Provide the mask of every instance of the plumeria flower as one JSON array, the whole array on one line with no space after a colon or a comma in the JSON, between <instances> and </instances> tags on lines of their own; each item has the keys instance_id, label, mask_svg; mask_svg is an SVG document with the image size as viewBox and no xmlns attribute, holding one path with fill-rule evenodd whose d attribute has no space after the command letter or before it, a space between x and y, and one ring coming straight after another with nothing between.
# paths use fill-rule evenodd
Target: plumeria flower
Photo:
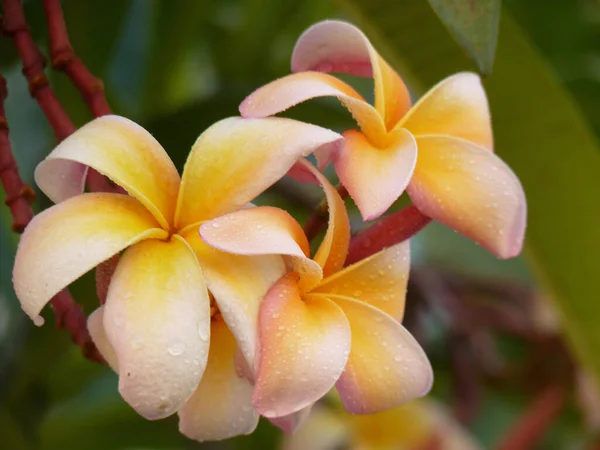
<instances>
[{"instance_id":1,"label":"plumeria flower","mask_svg":"<svg viewBox=\"0 0 600 450\"><path fill-rule=\"evenodd\" d=\"M37 184L57 204L34 218L21 237L14 268L14 287L24 311L38 323L40 311L56 293L102 262L124 250L109 285L106 304L90 316L89 329L101 353L119 375L119 390L124 399L140 414L149 419L161 419L179 410L181 432L197 440L220 439L254 430L258 418L251 405L252 386L236 374L233 357L238 347L250 366L255 361L259 301L285 270L282 258L270 255L251 257L226 254L204 244L197 233L201 223L242 208L282 176L302 156L341 139L336 132L290 120L228 118L213 125L200 136L193 146L181 177L161 145L142 127L123 117L107 116L94 120L66 139L39 165L35 173ZM126 190L129 195L106 193L82 193L82 180L64 175L76 164L92 167Z\"/></svg>"},{"instance_id":2,"label":"plumeria flower","mask_svg":"<svg viewBox=\"0 0 600 450\"><path fill-rule=\"evenodd\" d=\"M276 282L261 302L259 323L260 355L256 362L253 402L255 409L266 418L283 418L307 408L324 395L335 385L347 410L353 413L371 413L387 409L427 393L432 383L432 369L422 348L401 324L409 269L409 242L400 243L343 269L349 243L350 227L343 200L323 175L307 161L300 161L305 168L325 190L329 206L329 224L324 238L313 259L309 259L309 244L300 225L285 211L270 207L260 207L242 210L217 218L202 225L199 231L205 242L222 251L245 256L282 254L288 261L291 271ZM283 428L291 428L300 420L290 420Z\"/></svg>"},{"instance_id":3,"label":"plumeria flower","mask_svg":"<svg viewBox=\"0 0 600 450\"><path fill-rule=\"evenodd\" d=\"M346 130L344 147L331 156L340 180L356 203L365 221L377 218L389 208L405 189L421 212L471 238L499 257L506 258L519 254L522 247L526 218L526 203L523 190L518 179L508 166L494 154L490 118L486 96L478 76L472 73L460 73L447 78L434 87L412 107L409 93L401 78L375 50L365 35L353 25L339 21L324 21L309 28L297 41L292 58L292 71L297 73L279 79L258 89L239 106L243 117L263 117L279 113L294 105L315 97L336 96L350 111L361 130ZM342 72L354 75L373 77L375 104L371 105L349 85L324 72ZM322 166L328 162L327 151L316 154Z\"/></svg>"},{"instance_id":4,"label":"plumeria flower","mask_svg":"<svg viewBox=\"0 0 600 450\"><path fill-rule=\"evenodd\" d=\"M412 401L399 407L373 415L350 415L338 410L321 406L315 409L308 419L294 435L284 437L281 447L282 450L335 450L341 448L352 450L416 450L430 448L441 450L478 450L482 448L452 416L442 404L430 399L421 399Z\"/></svg>"}]
</instances>

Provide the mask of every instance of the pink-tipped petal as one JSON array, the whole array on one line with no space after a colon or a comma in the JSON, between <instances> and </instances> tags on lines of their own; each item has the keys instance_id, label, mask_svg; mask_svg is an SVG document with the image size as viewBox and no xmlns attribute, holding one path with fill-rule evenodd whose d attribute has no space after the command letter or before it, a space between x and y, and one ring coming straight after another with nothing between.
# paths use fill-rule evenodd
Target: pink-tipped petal
<instances>
[{"instance_id":1,"label":"pink-tipped petal","mask_svg":"<svg viewBox=\"0 0 600 450\"><path fill-rule=\"evenodd\" d=\"M434 87L420 99L397 126L397 128L406 128L415 136L432 134L452 136L465 139L489 150L493 150L493 139L489 109L486 95L478 75L473 73L459 73L446 78Z\"/></svg>"},{"instance_id":2,"label":"pink-tipped petal","mask_svg":"<svg viewBox=\"0 0 600 450\"><path fill-rule=\"evenodd\" d=\"M70 168L74 162L91 167L108 177L147 207L163 227L168 227L172 222L180 180L178 172L167 154L162 147L149 132L131 120L118 116L107 115L96 119L86 124L59 144L46 159L39 164L35 173L36 182L48 197L57 202L79 193L74 189L73 177L64 173L65 167Z\"/></svg>"},{"instance_id":3,"label":"pink-tipped petal","mask_svg":"<svg viewBox=\"0 0 600 450\"><path fill-rule=\"evenodd\" d=\"M298 159L308 155L321 146L333 143L341 139L340 135L332 131L312 125L288 119L279 118L257 119L246 119L235 117L220 121L208 128L197 140L194 144L185 166L179 195L175 222L180 229L237 210L245 205L285 175Z\"/></svg>"},{"instance_id":4,"label":"pink-tipped petal","mask_svg":"<svg viewBox=\"0 0 600 450\"><path fill-rule=\"evenodd\" d=\"M268 419L271 423L281 429L285 434L291 434L295 432L308 418L311 413L312 405L309 406L289 415L273 418Z\"/></svg>"},{"instance_id":5,"label":"pink-tipped petal","mask_svg":"<svg viewBox=\"0 0 600 450\"><path fill-rule=\"evenodd\" d=\"M409 242L405 241L388 248L343 269L327 278L311 292L328 294L328 296L335 295L354 298L371 305L385 312L400 322L403 318L410 263L410 249Z\"/></svg>"},{"instance_id":6,"label":"pink-tipped petal","mask_svg":"<svg viewBox=\"0 0 600 450\"><path fill-rule=\"evenodd\" d=\"M338 154L334 162L336 170L341 182L346 188L358 207L364 220L372 220L383 214L398 198L405 190L414 171L417 159L417 145L411 133L405 130L394 131L393 139L386 148L377 148L372 145L365 135L355 130L349 130L344 133L345 144Z\"/></svg>"},{"instance_id":7,"label":"pink-tipped petal","mask_svg":"<svg viewBox=\"0 0 600 450\"><path fill-rule=\"evenodd\" d=\"M430 390L433 379L432 368L422 348L407 330L395 319L383 312L365 303L347 298L331 297L343 310L350 324L352 336L351 353L346 367L336 386L346 410L354 414L369 414L392 408L415 398L423 396Z\"/></svg>"},{"instance_id":8,"label":"pink-tipped petal","mask_svg":"<svg viewBox=\"0 0 600 450\"><path fill-rule=\"evenodd\" d=\"M286 269L283 259L276 255L263 255L249 256L226 253L212 247L202 241L197 230L188 231L185 236L186 240L194 250L206 277L208 287L215 299L220 312L236 340L249 368L254 369L258 343L258 318L260 302L270 287L285 273Z\"/></svg>"},{"instance_id":9,"label":"pink-tipped petal","mask_svg":"<svg viewBox=\"0 0 600 450\"><path fill-rule=\"evenodd\" d=\"M133 198L125 195L100 193L94 193L73 197L54 206L34 217L21 237L17 251L13 273L14 289L25 313L34 320L48 301L61 290L102 262L138 241L149 238L165 238L167 234L143 205Z\"/></svg>"},{"instance_id":10,"label":"pink-tipped petal","mask_svg":"<svg viewBox=\"0 0 600 450\"><path fill-rule=\"evenodd\" d=\"M312 70L322 72L341 72L364 77L373 76L375 84L375 105L381 116L385 118L385 124L388 130L392 128L410 108L411 102L409 93L403 81L398 75L376 51L362 31L350 23L334 20L328 20L316 24L307 29L297 41L292 57L292 72L302 72Z\"/></svg>"},{"instance_id":11,"label":"pink-tipped petal","mask_svg":"<svg viewBox=\"0 0 600 450\"><path fill-rule=\"evenodd\" d=\"M117 357L119 370L119 390L124 399L141 415L151 420L167 417L180 409L196 389L204 371L208 357L210 334L210 302L203 275L194 253L182 239L175 235L170 241L146 240L131 247L123 255L112 278L104 311L104 329Z\"/></svg>"},{"instance_id":12,"label":"pink-tipped petal","mask_svg":"<svg viewBox=\"0 0 600 450\"><path fill-rule=\"evenodd\" d=\"M93 341L97 349L108 364L114 371L118 373L118 363L116 355L106 335L103 322L104 318L104 306L100 306L89 315L87 324L88 330Z\"/></svg>"},{"instance_id":13,"label":"pink-tipped petal","mask_svg":"<svg viewBox=\"0 0 600 450\"><path fill-rule=\"evenodd\" d=\"M335 77L320 72L301 72L278 79L258 89L248 96L240 106L239 110L243 117L265 117L276 114L307 100L319 97L337 97L350 112L363 131L374 140L382 139L386 132L384 123L376 109L370 105L351 87Z\"/></svg>"},{"instance_id":14,"label":"pink-tipped petal","mask_svg":"<svg viewBox=\"0 0 600 450\"><path fill-rule=\"evenodd\" d=\"M296 283L296 275L292 273L281 278L268 292L261 305L259 327L261 348L254 397L254 406L261 415L270 418L289 415L302 409L313 403L326 394L333 386L344 369L350 348L350 329L341 309L328 299L316 296L302 299Z\"/></svg>"},{"instance_id":15,"label":"pink-tipped petal","mask_svg":"<svg viewBox=\"0 0 600 450\"><path fill-rule=\"evenodd\" d=\"M299 161L314 177L319 182L325 193L329 210L329 218L327 231L316 253L314 259L323 269L323 274L325 277L338 271L343 265L347 255L350 237L350 224L344 202L337 191L323 174L307 161Z\"/></svg>"},{"instance_id":16,"label":"pink-tipped petal","mask_svg":"<svg viewBox=\"0 0 600 450\"><path fill-rule=\"evenodd\" d=\"M421 212L472 239L500 258L509 258L518 255L522 248L526 222L526 201L523 189L518 179L511 169L495 154L466 140L444 136L428 136L417 138L419 158L415 172L408 189L411 199Z\"/></svg>"},{"instance_id":17,"label":"pink-tipped petal","mask_svg":"<svg viewBox=\"0 0 600 450\"><path fill-rule=\"evenodd\" d=\"M288 257L293 270L299 274L301 289L305 292L322 281L323 273L318 263L309 258L309 244L304 232L296 220L286 212L277 208L265 206L241 210L217 218L203 224L200 228L201 238L209 245L221 251L238 255L252 256L271 255L284 255Z\"/></svg>"},{"instance_id":18,"label":"pink-tipped petal","mask_svg":"<svg viewBox=\"0 0 600 450\"><path fill-rule=\"evenodd\" d=\"M234 357L236 350L236 341L221 318L215 317L211 322L211 343L206 370L198 387L192 396L178 412L179 418L179 429L181 433L190 438L199 441L210 441L226 439L239 435L252 433L257 426L259 417L253 408L252 403L253 386L245 379L238 376L234 363Z\"/></svg>"}]
</instances>

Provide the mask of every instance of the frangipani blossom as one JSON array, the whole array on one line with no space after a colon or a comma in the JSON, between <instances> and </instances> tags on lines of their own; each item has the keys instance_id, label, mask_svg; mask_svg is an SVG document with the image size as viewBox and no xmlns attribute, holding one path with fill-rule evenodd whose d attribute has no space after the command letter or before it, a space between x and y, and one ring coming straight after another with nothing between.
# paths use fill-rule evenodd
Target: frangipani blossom
<instances>
[{"instance_id":1,"label":"frangipani blossom","mask_svg":"<svg viewBox=\"0 0 600 450\"><path fill-rule=\"evenodd\" d=\"M181 432L197 440L220 439L254 430L258 417L251 405L252 386L235 372L234 357L237 345L249 364L253 366L256 351L259 302L270 287L286 271L282 257L270 255L248 257L223 253L203 243L197 231L201 223L241 208L285 174L300 157L340 139L338 133L292 120L228 118L211 126L195 141L181 177L163 148L145 129L123 117L105 116L89 123L62 142L36 169L36 182L51 199L59 203L35 217L23 234L17 252L13 275L15 290L25 312L34 320L51 297L100 263L124 250L108 288L106 303L89 318L89 329L101 353L119 374L119 390L126 401L140 414L149 419L161 419L179 410ZM125 189L129 195L105 193L81 194L81 184L63 173L75 163L92 167Z\"/></svg>"},{"instance_id":2,"label":"frangipani blossom","mask_svg":"<svg viewBox=\"0 0 600 450\"><path fill-rule=\"evenodd\" d=\"M260 347L255 374L254 408L267 418L281 418L307 408L324 395L335 385L347 410L353 413L371 413L387 409L427 393L432 383L432 369L422 349L409 332L401 325L409 267L409 242L400 243L343 269L349 242L350 228L343 200L322 174L306 161L301 161L307 174L311 172L325 191L329 206L329 226L324 238L313 259L309 259L309 244L300 225L285 211L270 207L262 207L240 210L205 223L199 229L204 241L222 251L248 256L284 254L291 271L274 284L261 303L259 325Z\"/></svg>"},{"instance_id":3,"label":"frangipani blossom","mask_svg":"<svg viewBox=\"0 0 600 450\"><path fill-rule=\"evenodd\" d=\"M350 111L361 130L346 130L344 147L333 154L317 153L322 166L332 157L340 180L356 203L365 221L377 218L386 211L405 189L421 212L467 236L498 256L506 259L519 254L522 247L526 218L526 203L523 190L518 179L508 166L493 153L492 131L486 95L478 75L471 73L460 73L447 78L434 87L412 108L408 90L400 77L376 51L363 33L353 25L339 21L324 21L309 28L297 41L292 58L292 71L297 73L279 79L258 89L239 106L243 117L263 117L279 113L294 105L315 97L336 96ZM336 78L323 72L342 72L354 75L373 77L375 89L375 105L371 106L353 88Z\"/></svg>"},{"instance_id":4,"label":"frangipani blossom","mask_svg":"<svg viewBox=\"0 0 600 450\"><path fill-rule=\"evenodd\" d=\"M371 415L349 415L340 410L334 410L320 405L294 435L285 436L281 448L283 450L335 450L341 448L352 450L417 450L431 448L442 450L478 450L482 448L452 416L444 406L431 399L422 399L412 401L394 409Z\"/></svg>"}]
</instances>

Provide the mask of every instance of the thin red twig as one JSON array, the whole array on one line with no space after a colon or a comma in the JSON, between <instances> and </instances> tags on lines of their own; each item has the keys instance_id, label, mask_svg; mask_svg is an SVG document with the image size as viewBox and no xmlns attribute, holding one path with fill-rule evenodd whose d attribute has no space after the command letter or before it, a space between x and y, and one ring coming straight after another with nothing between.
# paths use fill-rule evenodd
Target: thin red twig
<instances>
[{"instance_id":1,"label":"thin red twig","mask_svg":"<svg viewBox=\"0 0 600 450\"><path fill-rule=\"evenodd\" d=\"M30 34L23 10L21 0L4 0L4 15L3 30L6 35L12 38L23 63L23 72L29 84L29 90L40 106L51 126L57 139L61 141L72 133L76 128L61 105L51 88L44 72L46 61L36 46Z\"/></svg>"},{"instance_id":2,"label":"thin red twig","mask_svg":"<svg viewBox=\"0 0 600 450\"><path fill-rule=\"evenodd\" d=\"M111 109L104 94L104 86L101 80L93 75L87 68L82 61L74 52L69 39L60 2L59 0L44 0L43 4L47 21L49 38L51 63L53 68L65 72L80 92L95 117L111 114Z\"/></svg>"},{"instance_id":3,"label":"thin red twig","mask_svg":"<svg viewBox=\"0 0 600 450\"><path fill-rule=\"evenodd\" d=\"M10 208L13 219L12 230L21 234L33 216L31 205L35 197L35 194L31 187L25 184L22 180L19 174L16 162L12 154L9 136L8 123L6 117L4 106L4 101L7 95L6 81L0 72L0 179L6 193L6 198L5 203Z\"/></svg>"},{"instance_id":4,"label":"thin red twig","mask_svg":"<svg viewBox=\"0 0 600 450\"><path fill-rule=\"evenodd\" d=\"M48 80L44 72L46 62L44 57L39 51L31 37L20 0L4 0L4 16L2 26L4 34L12 38L23 63L23 72L29 84L29 90L40 106L52 128L57 139L61 141L75 131L75 127L50 87ZM75 302L66 288L50 300L52 306L55 313L57 326L68 330L74 342L80 346L85 357L96 362L105 362L94 345L87 329L87 320L81 307ZM20 181L10 146L7 140L3 150L3 161L7 162L6 166L1 164L3 174L7 173L11 180L7 186L4 182L4 175L2 181L7 193L7 201L27 194L27 188L21 193L17 193L14 188L22 189L16 181ZM28 221L23 221L23 215L16 216L12 207L14 221L18 224L17 231L21 231L33 216L31 209L27 212ZM4 136L9 139L5 120L5 129Z\"/></svg>"},{"instance_id":5,"label":"thin red twig","mask_svg":"<svg viewBox=\"0 0 600 450\"><path fill-rule=\"evenodd\" d=\"M363 259L385 248L396 244L410 238L420 231L431 222L430 218L422 214L414 205L410 205L398 212L385 217L375 224L360 232L352 239L346 263L348 265Z\"/></svg>"},{"instance_id":6,"label":"thin red twig","mask_svg":"<svg viewBox=\"0 0 600 450\"><path fill-rule=\"evenodd\" d=\"M507 432L505 436L497 446L497 450L526 450L534 448L543 437L545 433L555 421L566 402L566 386L559 384L555 384L547 387L540 392L523 414Z\"/></svg>"}]
</instances>

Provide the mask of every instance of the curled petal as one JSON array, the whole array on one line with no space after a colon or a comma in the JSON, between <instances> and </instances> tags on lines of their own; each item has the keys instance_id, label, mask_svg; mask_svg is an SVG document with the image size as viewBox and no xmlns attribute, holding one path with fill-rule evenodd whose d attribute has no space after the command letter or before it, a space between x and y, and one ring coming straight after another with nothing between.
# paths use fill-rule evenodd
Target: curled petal
<instances>
[{"instance_id":1,"label":"curled petal","mask_svg":"<svg viewBox=\"0 0 600 450\"><path fill-rule=\"evenodd\" d=\"M205 223L200 228L200 234L205 242L218 250L239 255L255 256L262 255L285 255L290 257L292 269L300 275L300 281L303 292L308 290L319 283L322 278L322 271L318 264L309 258L309 245L306 237L300 225L286 212L277 208L264 206L237 211Z\"/></svg>"},{"instance_id":2,"label":"curled petal","mask_svg":"<svg viewBox=\"0 0 600 450\"><path fill-rule=\"evenodd\" d=\"M180 179L176 169L169 157L160 144L143 128L134 122L123 117L108 115L94 120L85 125L61 142L37 168L35 174L36 182L47 196L55 202L59 202L71 196L79 194L74 188L66 186L72 184L72 178L64 173L66 167L71 167L74 162L91 167L109 178L146 206L164 228L172 224L176 198L179 187Z\"/></svg>"},{"instance_id":3,"label":"curled petal","mask_svg":"<svg viewBox=\"0 0 600 450\"><path fill-rule=\"evenodd\" d=\"M84 274L123 249L141 240L149 238L165 238L167 234L142 204L130 196L116 194L96 193L76 196L54 206L34 217L21 237L17 251L13 273L13 280L15 291L25 313L33 319L37 317L45 304L57 293Z\"/></svg>"},{"instance_id":4,"label":"curled petal","mask_svg":"<svg viewBox=\"0 0 600 450\"><path fill-rule=\"evenodd\" d=\"M385 134L385 126L377 110L370 105L351 87L337 78L326 74L315 72L301 72L278 79L256 90L243 101L239 109L242 117L265 117L276 114L307 100L319 97L337 97L350 112L365 134L375 141L380 142ZM320 159L327 159L327 155L321 152Z\"/></svg>"},{"instance_id":5,"label":"curled petal","mask_svg":"<svg viewBox=\"0 0 600 450\"><path fill-rule=\"evenodd\" d=\"M354 414L370 414L391 408L426 394L431 388L433 377L432 368L422 348L407 330L397 321L383 312L367 304L351 299L331 296L331 298L342 308L350 324L352 336L351 353L346 367L336 386L346 410Z\"/></svg>"},{"instance_id":6,"label":"curled petal","mask_svg":"<svg viewBox=\"0 0 600 450\"><path fill-rule=\"evenodd\" d=\"M185 165L177 206L176 223L179 228L214 218L241 208L286 174L298 159L311 153L321 146L332 144L341 139L340 135L332 131L312 125L292 120L280 118L256 119L244 119L235 117L220 121L208 128L196 141Z\"/></svg>"},{"instance_id":7,"label":"curled petal","mask_svg":"<svg viewBox=\"0 0 600 450\"><path fill-rule=\"evenodd\" d=\"M390 130L410 108L411 102L409 93L401 78L375 50L365 35L355 26L346 22L334 20L328 20L316 24L307 29L297 41L292 57L292 72L299 72L311 70L322 72L341 72L349 74L374 78L375 88L375 106L380 115L385 118L385 126Z\"/></svg>"},{"instance_id":8,"label":"curled petal","mask_svg":"<svg viewBox=\"0 0 600 450\"><path fill-rule=\"evenodd\" d=\"M100 306L94 311L90 315L87 322L88 330L93 341L102 356L111 368L118 373L118 361L113 349L106 335L103 322L104 318L104 306Z\"/></svg>"},{"instance_id":9,"label":"curled petal","mask_svg":"<svg viewBox=\"0 0 600 450\"><path fill-rule=\"evenodd\" d=\"M269 418L289 415L302 409L315 402L330 390L344 369L350 348L350 329L341 309L328 299L317 296L313 296L302 299L296 283L295 274L291 273L281 278L268 292L261 305L259 327L261 349L253 403L256 409L262 415Z\"/></svg>"},{"instance_id":10,"label":"curled petal","mask_svg":"<svg viewBox=\"0 0 600 450\"><path fill-rule=\"evenodd\" d=\"M117 357L119 370L119 390L124 399L141 415L152 420L169 416L182 407L197 387L205 368L208 356L210 332L210 302L203 275L195 256L184 240L175 235L170 241L147 240L133 246L124 253L113 276L109 289L104 315L104 328Z\"/></svg>"},{"instance_id":11,"label":"curled petal","mask_svg":"<svg viewBox=\"0 0 600 450\"><path fill-rule=\"evenodd\" d=\"M493 140L490 115L487 98L479 76L473 73L459 73L446 78L433 88L420 99L403 119L395 128L406 128L415 136L432 134L452 136L465 139L490 150L493 148Z\"/></svg>"},{"instance_id":12,"label":"curled petal","mask_svg":"<svg viewBox=\"0 0 600 450\"><path fill-rule=\"evenodd\" d=\"M426 215L444 224L475 241L500 258L509 258L518 255L522 248L526 222L526 202L523 189L518 179L509 167L493 153L466 140L444 136L424 136L417 139L419 150L419 160L412 180L408 188L408 192L414 204Z\"/></svg>"},{"instance_id":13,"label":"curled petal","mask_svg":"<svg viewBox=\"0 0 600 450\"><path fill-rule=\"evenodd\" d=\"M238 377L234 363L234 357L236 350L236 342L233 336L222 319L217 317L212 320L211 329L211 343L207 366L201 381L191 398L186 403L178 412L180 432L186 436L197 441L220 440L243 434L249 434L257 427L259 417L252 407L252 397L253 387L246 379Z\"/></svg>"},{"instance_id":14,"label":"curled petal","mask_svg":"<svg viewBox=\"0 0 600 450\"><path fill-rule=\"evenodd\" d=\"M314 166L307 161L300 161L307 171L311 172L323 189L325 193L329 210L329 215L328 228L314 259L323 269L323 275L327 276L338 271L343 265L347 255L348 251L350 236L350 226L348 217L344 202L337 191L322 173L317 170Z\"/></svg>"},{"instance_id":15,"label":"curled petal","mask_svg":"<svg viewBox=\"0 0 600 450\"><path fill-rule=\"evenodd\" d=\"M260 302L268 290L285 272L285 266L281 257L274 255L265 255L249 256L226 253L211 247L201 240L197 230L192 230L185 235L186 240L194 250L206 277L208 286L215 299L220 312L236 339L248 366L253 371L255 367L255 359L258 343L258 318Z\"/></svg>"},{"instance_id":16,"label":"curled petal","mask_svg":"<svg viewBox=\"0 0 600 450\"><path fill-rule=\"evenodd\" d=\"M341 182L346 188L358 207L364 220L372 220L384 213L398 198L405 190L414 171L417 159L417 145L414 138L410 132L401 129L393 133L393 138L388 147L380 149L373 146L364 134L354 130L346 131L343 135L346 140L344 146L338 153L334 162L336 170Z\"/></svg>"},{"instance_id":17,"label":"curled petal","mask_svg":"<svg viewBox=\"0 0 600 450\"><path fill-rule=\"evenodd\" d=\"M311 292L338 295L354 298L371 305L385 312L401 322L404 312L406 292L409 273L410 261L410 249L409 242L405 241L388 248L358 262L327 278Z\"/></svg>"}]
</instances>

